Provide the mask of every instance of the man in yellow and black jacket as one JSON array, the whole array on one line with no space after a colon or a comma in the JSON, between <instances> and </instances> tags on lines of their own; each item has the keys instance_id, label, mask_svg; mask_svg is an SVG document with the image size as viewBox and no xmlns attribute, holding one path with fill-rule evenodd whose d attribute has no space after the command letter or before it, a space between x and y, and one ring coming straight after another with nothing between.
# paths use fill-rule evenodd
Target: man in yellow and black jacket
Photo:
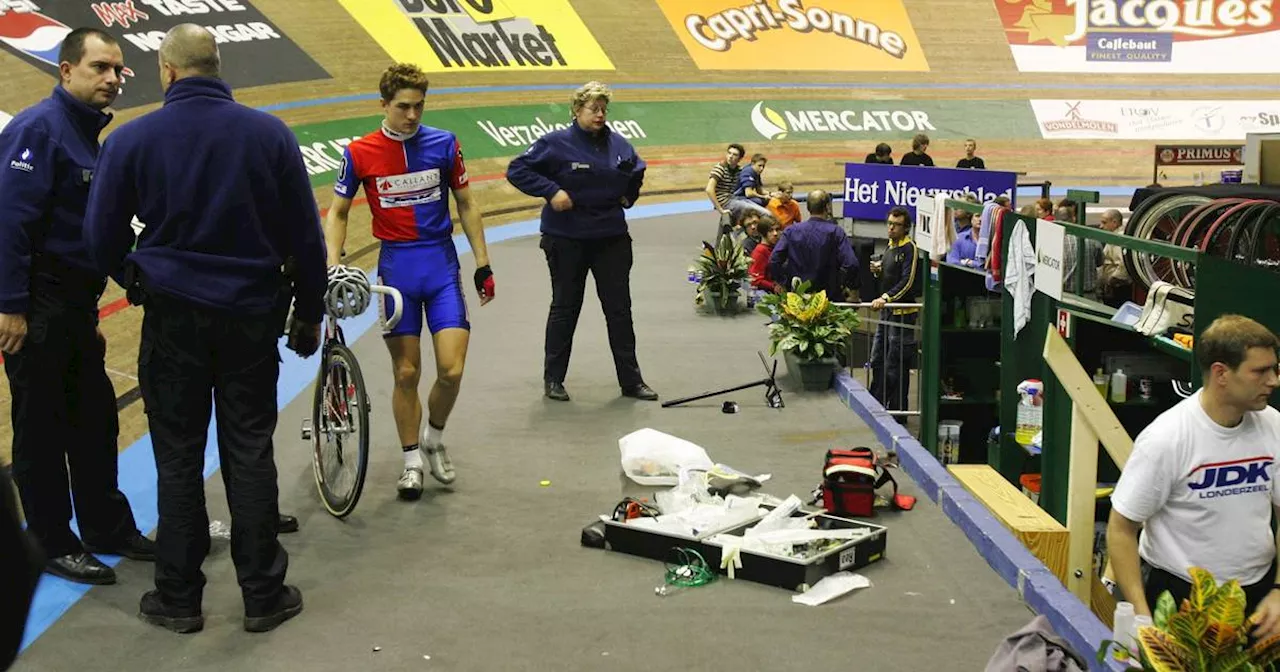
<instances>
[{"instance_id":1,"label":"man in yellow and black jacket","mask_svg":"<svg viewBox=\"0 0 1280 672\"><path fill-rule=\"evenodd\" d=\"M909 372L915 367L917 341L914 329L919 311L918 307L900 308L885 308L886 304L918 303L921 283L918 279L921 271L916 244L908 237L910 214L905 207L894 207L886 218L889 243L882 262L872 262L872 272L879 276L882 294L871 302L872 309L880 311L880 321L873 339L870 365L872 370L871 393L888 410L908 410Z\"/></svg>"}]
</instances>

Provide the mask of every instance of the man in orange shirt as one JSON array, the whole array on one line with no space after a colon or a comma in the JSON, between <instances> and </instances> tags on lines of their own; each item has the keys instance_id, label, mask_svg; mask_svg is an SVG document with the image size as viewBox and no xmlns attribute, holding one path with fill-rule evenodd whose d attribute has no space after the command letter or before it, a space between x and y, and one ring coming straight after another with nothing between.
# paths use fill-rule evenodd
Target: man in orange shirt
<instances>
[{"instance_id":1,"label":"man in orange shirt","mask_svg":"<svg viewBox=\"0 0 1280 672\"><path fill-rule=\"evenodd\" d=\"M782 230L800 220L801 215L798 203L793 198L793 184L789 181L784 181L779 184L777 195L770 200L767 207L777 219Z\"/></svg>"}]
</instances>

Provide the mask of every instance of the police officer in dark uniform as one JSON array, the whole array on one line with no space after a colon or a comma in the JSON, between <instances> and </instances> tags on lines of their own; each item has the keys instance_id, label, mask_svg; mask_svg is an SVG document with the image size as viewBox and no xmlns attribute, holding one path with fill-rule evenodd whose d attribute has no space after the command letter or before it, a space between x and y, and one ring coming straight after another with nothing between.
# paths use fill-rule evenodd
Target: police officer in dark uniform
<instances>
[{"instance_id":1,"label":"police officer in dark uniform","mask_svg":"<svg viewBox=\"0 0 1280 672\"><path fill-rule=\"evenodd\" d=\"M317 207L295 137L280 119L236 103L227 84L219 78L220 58L214 36L199 25L183 24L169 31L159 49L165 106L119 128L104 145L85 220L86 242L97 264L124 285L145 308L139 355L139 380L148 414L157 469L159 522L154 590L143 595L139 610L145 621L182 633L203 628L202 596L205 579L200 567L210 548L202 471L211 407L215 403L219 450L232 522L231 547L245 608L244 629L255 633L273 629L302 610L301 592L284 583L289 557L277 540L278 486L272 439L277 419L278 337L282 330L289 283L294 284L296 327L289 344L305 357L317 350L326 281L325 250ZM130 221L136 214L146 224L135 245Z\"/></svg>"},{"instance_id":2,"label":"police officer in dark uniform","mask_svg":"<svg viewBox=\"0 0 1280 672\"><path fill-rule=\"evenodd\" d=\"M882 294L871 302L871 309L880 311L880 322L873 337L870 365L872 369L871 393L888 410L908 410L908 399L910 370L915 367L916 338L913 326L917 322L919 307L885 308L886 304L916 303L920 294L920 283L918 277L921 271L917 246L908 235L910 227L910 211L898 205L890 211L887 218L888 247L882 261L871 263L873 273L879 274Z\"/></svg>"},{"instance_id":3,"label":"police officer in dark uniform","mask_svg":"<svg viewBox=\"0 0 1280 672\"><path fill-rule=\"evenodd\" d=\"M552 300L546 329L544 375L544 395L552 400L569 401L564 385L573 338L582 305L588 271L593 275L605 318L618 381L624 396L653 401L659 397L644 381L636 358L629 280L632 263L632 243L624 211L637 202L647 166L628 141L612 131L605 122L611 91L604 83L592 81L576 90L570 102L575 120L565 129L555 131L536 140L525 152L511 161L506 179L523 193L548 200L541 214L541 246L547 258L552 286Z\"/></svg>"},{"instance_id":4,"label":"police officer in dark uniform","mask_svg":"<svg viewBox=\"0 0 1280 672\"><path fill-rule=\"evenodd\" d=\"M61 81L50 97L18 114L0 134L0 198L5 214L0 219L0 343L12 397L13 471L30 532L48 557L45 571L72 581L91 584L115 583L115 572L91 553L117 554L140 560L154 559L154 544L139 532L128 501L118 487L118 421L115 392L105 370L105 341L99 329L97 304L107 281L94 267L81 239L85 208L99 150L99 135L113 117L105 112L118 95L124 62L116 39L96 29L76 29L63 40L59 55ZM82 538L77 538L70 526L73 502Z\"/></svg>"}]
</instances>

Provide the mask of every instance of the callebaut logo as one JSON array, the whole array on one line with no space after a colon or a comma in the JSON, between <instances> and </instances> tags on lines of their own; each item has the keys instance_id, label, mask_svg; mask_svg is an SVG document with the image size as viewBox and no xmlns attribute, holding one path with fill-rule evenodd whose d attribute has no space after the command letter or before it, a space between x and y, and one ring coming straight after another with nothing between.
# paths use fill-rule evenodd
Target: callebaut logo
<instances>
[{"instance_id":1,"label":"callebaut logo","mask_svg":"<svg viewBox=\"0 0 1280 672\"><path fill-rule=\"evenodd\" d=\"M1043 122L1043 127L1046 132L1092 131L1097 132L1118 133L1118 126L1114 121L1086 119L1080 109L1082 101L1072 103L1067 103L1068 109L1063 119L1053 120Z\"/></svg>"},{"instance_id":2,"label":"callebaut logo","mask_svg":"<svg viewBox=\"0 0 1280 672\"><path fill-rule=\"evenodd\" d=\"M1075 31L1065 39L1069 42L1075 42L1085 37L1090 30L1140 30L1169 33L1195 38L1216 38L1272 30L1274 17L1274 0L1067 0L1067 5L1074 5Z\"/></svg>"}]
</instances>

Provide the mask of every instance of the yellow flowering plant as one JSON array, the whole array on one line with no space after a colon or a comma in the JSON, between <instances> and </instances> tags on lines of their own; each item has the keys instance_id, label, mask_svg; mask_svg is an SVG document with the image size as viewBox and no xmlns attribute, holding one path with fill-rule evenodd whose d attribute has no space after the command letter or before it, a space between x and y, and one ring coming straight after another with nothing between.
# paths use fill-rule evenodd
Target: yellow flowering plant
<instances>
[{"instance_id":1,"label":"yellow flowering plant","mask_svg":"<svg viewBox=\"0 0 1280 672\"><path fill-rule=\"evenodd\" d=\"M776 355L779 350L789 351L801 361L813 361L835 356L839 348L844 347L859 322L858 314L852 309L831 304L824 289L811 294L809 281L793 282L792 290L784 293L768 294L760 298L756 306L757 311L775 319L769 324L770 356Z\"/></svg>"}]
</instances>

